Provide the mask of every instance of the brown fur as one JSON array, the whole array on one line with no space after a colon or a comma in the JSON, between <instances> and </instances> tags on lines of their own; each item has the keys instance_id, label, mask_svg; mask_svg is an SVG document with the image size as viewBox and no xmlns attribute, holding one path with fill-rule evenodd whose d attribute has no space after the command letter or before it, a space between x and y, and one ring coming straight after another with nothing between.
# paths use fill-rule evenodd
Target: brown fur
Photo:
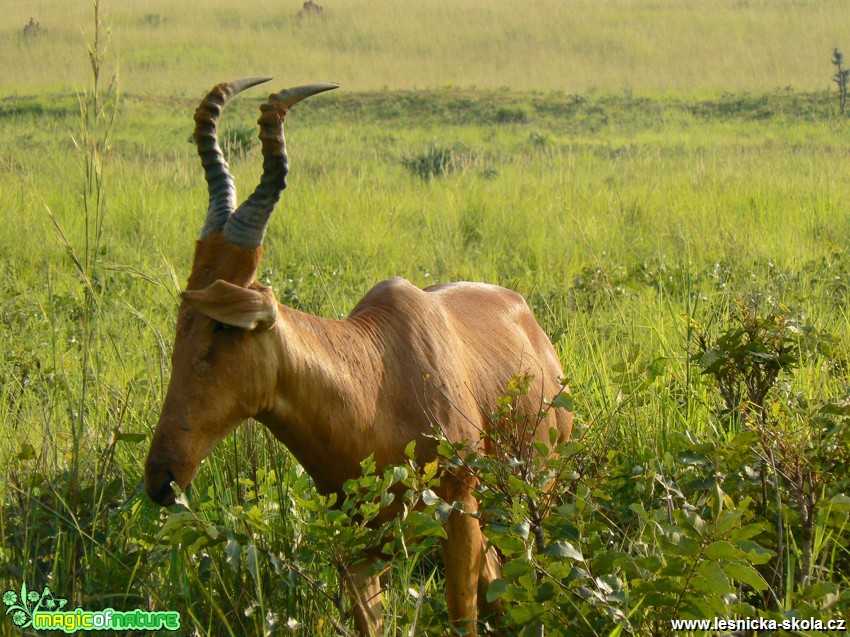
<instances>
[{"instance_id":1,"label":"brown fur","mask_svg":"<svg viewBox=\"0 0 850 637\"><path fill-rule=\"evenodd\" d=\"M528 414L538 413L543 398L552 398L560 389L561 368L553 347L518 294L497 286L475 283L453 283L420 290L403 279L391 279L375 286L342 321L325 320L277 304L271 292L253 280L262 250L235 247L218 233L198 242L187 292L179 311L169 387L145 468L145 485L152 498L165 504L174 499L168 484L172 479L185 489L201 461L225 435L250 416L256 418L290 449L324 493L339 491L344 481L359 474L361 460L373 453L378 466L403 462L405 446L414 439L420 462L429 462L436 453L431 435L437 426L452 440L478 442L488 425L487 415L513 374L528 372L534 376L530 393L520 406ZM474 634L479 590L499 575L498 559L488 548L475 519L453 513L445 527L446 592L450 615L457 625ZM256 303L274 304L275 321L255 329L223 329L219 322L228 313L215 311L217 279L243 287ZM362 570L351 574L347 586L355 601L355 622L362 635L375 635L381 631L379 581ZM442 498L463 502L468 512L477 510L468 480L443 479ZM557 427L560 441L569 438L572 422L570 414L558 409L550 413L535 434L546 441L550 427Z\"/></svg>"},{"instance_id":2,"label":"brown fur","mask_svg":"<svg viewBox=\"0 0 850 637\"><path fill-rule=\"evenodd\" d=\"M192 271L187 282L187 290L197 290L205 288L219 279L238 285L249 286L252 282L263 252L262 246L247 248L233 244L217 232L202 240L197 240Z\"/></svg>"},{"instance_id":3,"label":"brown fur","mask_svg":"<svg viewBox=\"0 0 850 637\"><path fill-rule=\"evenodd\" d=\"M256 418L290 449L323 493L338 491L346 480L359 474L361 460L373 453L378 466L403 462L406 444L415 439L419 462L428 462L435 457L434 428L439 427L451 440L478 443L489 424L487 416L513 374L528 372L534 376L531 389L520 408L533 415L540 410L542 399L557 395L562 372L556 352L519 294L497 286L475 283L443 284L422 290L397 277L376 285L342 321L320 319L277 304L272 292L253 280L262 250L237 247L217 233L198 242L188 290L180 307L172 361L172 376L146 464L145 485L151 497L162 504L172 501L171 480L186 488L201 461L223 437L250 416ZM479 594L499 573L498 559L486 544L476 519L454 513L447 522L444 549L447 603L454 624L474 634ZM346 585L354 600L355 623L361 635L378 635L381 631L379 581L362 570L351 574ZM444 478L441 496L448 501L461 501L470 513L478 507L467 480ZM550 427L557 427L559 441L569 438L572 422L569 413L554 409L544 420L534 436L547 442ZM241 319L243 301L252 313L260 306L272 312L273 320L254 329L223 328L220 323L254 324ZM240 303L228 307L234 292Z\"/></svg>"}]
</instances>

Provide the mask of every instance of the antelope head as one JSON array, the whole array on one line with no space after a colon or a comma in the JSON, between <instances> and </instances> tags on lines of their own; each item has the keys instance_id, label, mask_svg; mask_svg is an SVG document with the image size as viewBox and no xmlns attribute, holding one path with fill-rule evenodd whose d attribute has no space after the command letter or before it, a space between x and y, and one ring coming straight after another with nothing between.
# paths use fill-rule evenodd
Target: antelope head
<instances>
[{"instance_id":1,"label":"antelope head","mask_svg":"<svg viewBox=\"0 0 850 637\"><path fill-rule=\"evenodd\" d=\"M272 291L255 281L266 225L286 183L288 164L282 125L289 108L306 97L338 87L334 84L324 83L289 88L273 95L261 106L260 127L264 171L257 189L237 208L234 181L217 141L217 124L224 106L234 95L271 78L250 78L214 86L196 109L194 137L205 172L210 197L207 216L196 245L192 271L179 308L172 358L172 374L145 467L144 485L149 496L160 505L174 502L173 481L184 490L193 478L200 463L226 435L246 419L268 409L274 400L276 363L267 344L274 334L278 305Z\"/></svg>"}]
</instances>

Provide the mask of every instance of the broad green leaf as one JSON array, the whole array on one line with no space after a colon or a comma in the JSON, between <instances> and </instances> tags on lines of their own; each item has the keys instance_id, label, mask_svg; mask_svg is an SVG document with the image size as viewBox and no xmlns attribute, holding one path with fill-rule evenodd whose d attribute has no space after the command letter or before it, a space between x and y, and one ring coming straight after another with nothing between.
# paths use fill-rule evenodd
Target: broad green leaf
<instances>
[{"instance_id":1,"label":"broad green leaf","mask_svg":"<svg viewBox=\"0 0 850 637\"><path fill-rule=\"evenodd\" d=\"M537 602L544 603L556 597L557 593L557 589L551 581L545 581L534 589L534 600Z\"/></svg>"},{"instance_id":2,"label":"broad green leaf","mask_svg":"<svg viewBox=\"0 0 850 637\"><path fill-rule=\"evenodd\" d=\"M236 571L239 565L241 550L241 546L234 538L228 538L228 540L225 549L225 563L234 571Z\"/></svg>"},{"instance_id":3,"label":"broad green leaf","mask_svg":"<svg viewBox=\"0 0 850 637\"><path fill-rule=\"evenodd\" d=\"M764 531L764 525L761 523L752 523L732 531L729 535L729 539L734 542L745 540L758 536Z\"/></svg>"},{"instance_id":4,"label":"broad green leaf","mask_svg":"<svg viewBox=\"0 0 850 637\"><path fill-rule=\"evenodd\" d=\"M510 581L514 581L528 574L536 574L536 570L533 564L531 564L529 560L523 557L520 557L506 562L503 568L503 575L506 580Z\"/></svg>"},{"instance_id":5,"label":"broad green leaf","mask_svg":"<svg viewBox=\"0 0 850 637\"><path fill-rule=\"evenodd\" d=\"M536 453L538 457L543 458L547 457L549 455L550 451L549 447L542 441L536 440L533 444Z\"/></svg>"},{"instance_id":6,"label":"broad green leaf","mask_svg":"<svg viewBox=\"0 0 850 637\"><path fill-rule=\"evenodd\" d=\"M448 520L454 509L452 505L448 503L441 501L435 508L433 513L434 517L440 524L444 524Z\"/></svg>"},{"instance_id":7,"label":"broad green leaf","mask_svg":"<svg viewBox=\"0 0 850 637\"><path fill-rule=\"evenodd\" d=\"M415 451L416 441L414 440L409 442L405 448L404 453L406 458L413 460L415 456Z\"/></svg>"},{"instance_id":8,"label":"broad green leaf","mask_svg":"<svg viewBox=\"0 0 850 637\"><path fill-rule=\"evenodd\" d=\"M730 498L724 494L720 480L715 480L713 485L711 502L712 518L713 520L717 521L723 509L723 505L726 500Z\"/></svg>"},{"instance_id":9,"label":"broad green leaf","mask_svg":"<svg viewBox=\"0 0 850 637\"><path fill-rule=\"evenodd\" d=\"M756 543L749 540L740 540L733 543L745 553L746 553L747 560L754 564L766 564L775 555L774 551L767 549Z\"/></svg>"},{"instance_id":10,"label":"broad green leaf","mask_svg":"<svg viewBox=\"0 0 850 637\"><path fill-rule=\"evenodd\" d=\"M596 573L612 573L616 572L617 567L629 568L633 567L634 562L628 554L620 551L601 551L595 555L592 560L592 571Z\"/></svg>"},{"instance_id":11,"label":"broad green leaf","mask_svg":"<svg viewBox=\"0 0 850 637\"><path fill-rule=\"evenodd\" d=\"M720 360L722 355L716 350L713 349L705 352L698 360L699 365L704 368L704 373L711 373L710 369Z\"/></svg>"},{"instance_id":12,"label":"broad green leaf","mask_svg":"<svg viewBox=\"0 0 850 637\"><path fill-rule=\"evenodd\" d=\"M668 362L666 358L660 357L647 364L646 369L649 375L653 379L658 378L664 374Z\"/></svg>"},{"instance_id":13,"label":"broad green leaf","mask_svg":"<svg viewBox=\"0 0 850 637\"><path fill-rule=\"evenodd\" d=\"M147 439L147 435L142 433L119 433L116 438L117 441L134 443L138 443Z\"/></svg>"},{"instance_id":14,"label":"broad green leaf","mask_svg":"<svg viewBox=\"0 0 850 637\"><path fill-rule=\"evenodd\" d=\"M170 514L163 525L158 534L159 537L164 537L173 534L177 531L188 526L193 526L196 522L196 517L194 513L190 511L181 511Z\"/></svg>"},{"instance_id":15,"label":"broad green leaf","mask_svg":"<svg viewBox=\"0 0 850 637\"><path fill-rule=\"evenodd\" d=\"M677 532L667 533L665 539L659 541L666 546L670 553L693 557L699 554L700 548L699 544L692 538Z\"/></svg>"},{"instance_id":16,"label":"broad green leaf","mask_svg":"<svg viewBox=\"0 0 850 637\"><path fill-rule=\"evenodd\" d=\"M738 449L749 449L754 443L758 441L758 436L754 431L746 430L736 435L730 443L730 447Z\"/></svg>"},{"instance_id":17,"label":"broad green leaf","mask_svg":"<svg viewBox=\"0 0 850 637\"><path fill-rule=\"evenodd\" d=\"M370 455L361 461L360 464L363 476L368 476L374 473L376 469L376 465L375 461L374 454L370 454Z\"/></svg>"},{"instance_id":18,"label":"broad green leaf","mask_svg":"<svg viewBox=\"0 0 850 637\"><path fill-rule=\"evenodd\" d=\"M710 464L709 459L704 454L688 450L689 451L684 451L677 456L677 462L678 462L684 465L703 466Z\"/></svg>"},{"instance_id":19,"label":"broad green leaf","mask_svg":"<svg viewBox=\"0 0 850 637\"><path fill-rule=\"evenodd\" d=\"M553 557L564 557L571 560L578 561L583 561L583 555L579 549L569 542L565 541L557 541L549 544L543 552L545 555Z\"/></svg>"},{"instance_id":20,"label":"broad green leaf","mask_svg":"<svg viewBox=\"0 0 850 637\"><path fill-rule=\"evenodd\" d=\"M256 586L260 586L260 579L258 559L258 552L256 546L252 543L250 543L244 547L245 559L246 566Z\"/></svg>"},{"instance_id":21,"label":"broad green leaf","mask_svg":"<svg viewBox=\"0 0 850 637\"><path fill-rule=\"evenodd\" d=\"M555 397L551 403L553 407L558 408L564 409L572 411L574 406L574 400L572 395L564 391L559 394Z\"/></svg>"},{"instance_id":22,"label":"broad green leaf","mask_svg":"<svg viewBox=\"0 0 850 637\"><path fill-rule=\"evenodd\" d=\"M527 540L530 530L530 525L528 521L524 521L513 524L510 528L512 533L518 536L524 540Z\"/></svg>"},{"instance_id":23,"label":"broad green leaf","mask_svg":"<svg viewBox=\"0 0 850 637\"><path fill-rule=\"evenodd\" d=\"M492 603L502 597L508 588L508 582L503 579L496 579L490 583L486 593L486 599L488 603Z\"/></svg>"},{"instance_id":24,"label":"broad green leaf","mask_svg":"<svg viewBox=\"0 0 850 637\"><path fill-rule=\"evenodd\" d=\"M820 601L828 595L835 595L838 591L837 585L831 582L825 581L820 581L807 586L801 591L800 596L801 599L814 601Z\"/></svg>"},{"instance_id":25,"label":"broad green leaf","mask_svg":"<svg viewBox=\"0 0 850 637\"><path fill-rule=\"evenodd\" d=\"M521 538L509 533L502 533L490 532L489 537L490 541L507 557L525 554L526 548L525 544Z\"/></svg>"},{"instance_id":26,"label":"broad green leaf","mask_svg":"<svg viewBox=\"0 0 850 637\"><path fill-rule=\"evenodd\" d=\"M434 460L426 464L423 470L423 480L427 482L433 479L439 469L439 460Z\"/></svg>"},{"instance_id":27,"label":"broad green leaf","mask_svg":"<svg viewBox=\"0 0 850 637\"><path fill-rule=\"evenodd\" d=\"M722 599L717 595L709 595L707 596L686 596L679 606L679 613L682 619L709 619L719 614L718 611L725 611L725 607L717 608L722 605ZM713 605L712 601L718 603Z\"/></svg>"},{"instance_id":28,"label":"broad green leaf","mask_svg":"<svg viewBox=\"0 0 850 637\"><path fill-rule=\"evenodd\" d=\"M694 589L700 592L718 595L724 595L731 592L731 587L727 578L723 571L715 562L703 561L697 566L696 575L692 582Z\"/></svg>"},{"instance_id":29,"label":"broad green leaf","mask_svg":"<svg viewBox=\"0 0 850 637\"><path fill-rule=\"evenodd\" d=\"M533 623L536 618L543 614L545 610L540 604L533 602L518 604L510 607L508 612L513 622L522 625L527 625Z\"/></svg>"},{"instance_id":30,"label":"broad green leaf","mask_svg":"<svg viewBox=\"0 0 850 637\"><path fill-rule=\"evenodd\" d=\"M656 555L644 556L633 561L638 568L646 570L652 573L659 571L664 565L663 559Z\"/></svg>"},{"instance_id":31,"label":"broad green leaf","mask_svg":"<svg viewBox=\"0 0 850 637\"><path fill-rule=\"evenodd\" d=\"M850 496L839 494L834 496L830 499L830 503L833 511L843 513L850 511Z\"/></svg>"},{"instance_id":32,"label":"broad green leaf","mask_svg":"<svg viewBox=\"0 0 850 637\"><path fill-rule=\"evenodd\" d=\"M31 444L27 443L22 443L19 452L15 457L19 460L29 460L35 457L35 449Z\"/></svg>"},{"instance_id":33,"label":"broad green leaf","mask_svg":"<svg viewBox=\"0 0 850 637\"><path fill-rule=\"evenodd\" d=\"M693 565L692 561L676 555L666 555L666 562L658 572L661 577L668 578L682 577L691 572Z\"/></svg>"},{"instance_id":34,"label":"broad green leaf","mask_svg":"<svg viewBox=\"0 0 850 637\"><path fill-rule=\"evenodd\" d=\"M344 511L337 509L330 509L325 512L325 517L330 524L337 524L348 521L349 517Z\"/></svg>"},{"instance_id":35,"label":"broad green leaf","mask_svg":"<svg viewBox=\"0 0 850 637\"><path fill-rule=\"evenodd\" d=\"M426 506L430 506L437 503L441 501L441 500L432 489L427 489L422 492L421 497L422 501Z\"/></svg>"},{"instance_id":36,"label":"broad green leaf","mask_svg":"<svg viewBox=\"0 0 850 637\"><path fill-rule=\"evenodd\" d=\"M715 535L719 537L724 537L732 530L742 517L743 512L742 508L731 510L725 510L720 513L718 517L715 529Z\"/></svg>"},{"instance_id":37,"label":"broad green leaf","mask_svg":"<svg viewBox=\"0 0 850 637\"><path fill-rule=\"evenodd\" d=\"M435 519L420 511L411 511L406 520L409 526L409 529L412 535L416 535L424 537L435 537L446 538L446 533L440 520Z\"/></svg>"},{"instance_id":38,"label":"broad green leaf","mask_svg":"<svg viewBox=\"0 0 850 637\"><path fill-rule=\"evenodd\" d=\"M749 586L758 591L763 591L768 589L768 584L755 568L746 564L736 563L725 564L723 570L731 579L738 581Z\"/></svg>"},{"instance_id":39,"label":"broad green leaf","mask_svg":"<svg viewBox=\"0 0 850 637\"><path fill-rule=\"evenodd\" d=\"M402 466L394 466L392 470L393 475L392 476L393 483L400 482L407 479L408 473L406 467Z\"/></svg>"},{"instance_id":40,"label":"broad green leaf","mask_svg":"<svg viewBox=\"0 0 850 637\"><path fill-rule=\"evenodd\" d=\"M677 510L674 514L675 519L677 520L686 534L696 540L700 540L705 536L708 526L706 522L694 511L689 511Z\"/></svg>"},{"instance_id":41,"label":"broad green leaf","mask_svg":"<svg viewBox=\"0 0 850 637\"><path fill-rule=\"evenodd\" d=\"M675 605L676 599L675 595L666 595L662 592L657 592L649 590L640 597L641 601L644 606L660 609L664 612L669 612L669 609Z\"/></svg>"},{"instance_id":42,"label":"broad green leaf","mask_svg":"<svg viewBox=\"0 0 850 637\"><path fill-rule=\"evenodd\" d=\"M705 556L713 560L732 560L739 559L742 555L740 550L727 541L721 541L716 541L710 544L705 548L704 553Z\"/></svg>"}]
</instances>

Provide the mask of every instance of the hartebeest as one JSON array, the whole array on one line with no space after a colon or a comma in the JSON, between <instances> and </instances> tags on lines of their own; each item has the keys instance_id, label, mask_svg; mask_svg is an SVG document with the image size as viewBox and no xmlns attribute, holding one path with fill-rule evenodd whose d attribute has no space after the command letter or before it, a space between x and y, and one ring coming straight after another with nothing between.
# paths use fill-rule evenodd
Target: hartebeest
<instances>
[{"instance_id":1,"label":"hartebeest","mask_svg":"<svg viewBox=\"0 0 850 637\"><path fill-rule=\"evenodd\" d=\"M338 492L346 480L360 474L360 462L372 453L378 466L405 461L405 447L414 440L419 460L425 463L436 456L435 427L451 440L483 443L489 424L488 414L512 376L526 371L535 377L523 408L531 415L541 410L540 398L556 396L562 371L556 352L520 294L494 285L466 282L436 285L422 290L399 277L377 284L342 321L310 316L277 303L273 291L255 280L267 223L284 187L288 169L282 123L289 108L303 98L338 87L334 84L314 84L273 93L261 108L260 129L265 169L258 188L234 212L236 196L232 177L218 145L216 127L222 108L233 95L268 78L254 78L216 85L197 107L195 137L208 184L209 206L179 310L172 359L172 374L145 467L145 491L160 505L174 502L172 482L186 489L201 462L227 434L248 418L258 419L294 454L322 493ZM501 572L497 556L487 543L475 518L455 512L448 518L443 546L447 602L452 622L474 635L479 593ZM381 632L380 580L364 567L348 576L345 586L354 599L354 622L360 634L375 635ZM440 495L447 501L461 501L468 513L478 510L469 478L450 475L443 476ZM550 429L556 427L559 441L569 438L572 416L564 410L549 410L538 428L537 437L548 442Z\"/></svg>"}]
</instances>

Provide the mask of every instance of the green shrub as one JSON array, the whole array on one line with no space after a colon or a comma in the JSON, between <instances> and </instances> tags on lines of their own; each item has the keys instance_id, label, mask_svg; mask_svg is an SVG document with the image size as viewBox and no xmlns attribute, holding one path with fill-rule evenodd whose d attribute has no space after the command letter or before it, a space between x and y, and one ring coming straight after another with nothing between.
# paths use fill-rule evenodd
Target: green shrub
<instances>
[{"instance_id":1,"label":"green shrub","mask_svg":"<svg viewBox=\"0 0 850 637\"><path fill-rule=\"evenodd\" d=\"M537 635L541 627L552 634L645 633L651 624L664 634L667 619L726 617L751 611L740 592L768 588L755 566L768 561L774 553L755 541L763 532L762 525L752 523L749 499L734 502L714 485L712 467L658 462L642 468L608 445L598 446L598 433L578 424L574 440L553 447L540 443L526 445L511 432L522 431L524 421L539 422L542 415L517 412L517 398L528 391L528 376L512 380L494 416L487 442L498 453L482 456L465 446L442 441L439 452L449 465L465 467L481 481L478 491L485 534L504 558L503 576L489 587L487 600L504 604L502 621L510 634ZM569 396L559 395L545 409L567 408L575 403Z\"/></svg>"},{"instance_id":2,"label":"green shrub","mask_svg":"<svg viewBox=\"0 0 850 637\"><path fill-rule=\"evenodd\" d=\"M500 124L523 123L528 123L528 114L522 107L500 107L496 112L494 118L495 122Z\"/></svg>"},{"instance_id":3,"label":"green shrub","mask_svg":"<svg viewBox=\"0 0 850 637\"><path fill-rule=\"evenodd\" d=\"M416 176L422 179L430 179L466 169L472 162L472 158L468 151L460 145L444 146L433 144L425 150L416 155L402 160L403 165Z\"/></svg>"},{"instance_id":4,"label":"green shrub","mask_svg":"<svg viewBox=\"0 0 850 637\"><path fill-rule=\"evenodd\" d=\"M254 126L243 124L234 124L222 129L220 136L220 143L225 159L229 162L236 158L241 158L247 155L249 151L259 144L258 136L258 129Z\"/></svg>"}]
</instances>

